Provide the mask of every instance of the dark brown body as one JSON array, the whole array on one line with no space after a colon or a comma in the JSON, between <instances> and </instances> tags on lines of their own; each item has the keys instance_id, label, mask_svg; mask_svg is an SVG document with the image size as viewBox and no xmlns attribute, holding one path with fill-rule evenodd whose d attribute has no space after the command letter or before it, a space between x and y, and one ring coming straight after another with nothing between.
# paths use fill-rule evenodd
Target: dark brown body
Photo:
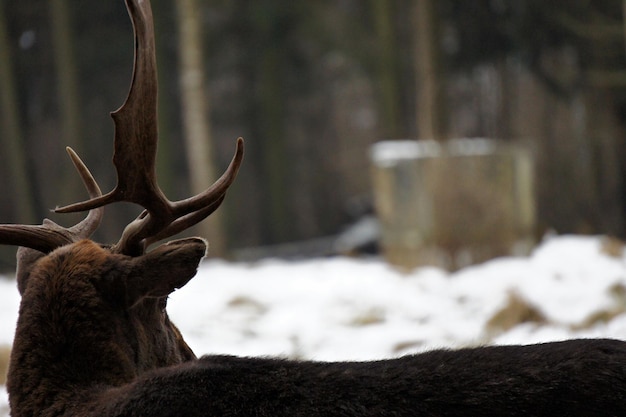
<instances>
[{"instance_id":1,"label":"dark brown body","mask_svg":"<svg viewBox=\"0 0 626 417\"><path fill-rule=\"evenodd\" d=\"M299 362L258 358L208 357L171 369L145 376L124 390L114 405L107 409L106 416L250 416L265 417L400 416L413 417L562 416L575 417L626 416L626 343L613 340L573 340L564 342L525 346L486 347L453 351L442 350L384 361L353 363L349 362L333 363Z\"/></svg>"}]
</instances>

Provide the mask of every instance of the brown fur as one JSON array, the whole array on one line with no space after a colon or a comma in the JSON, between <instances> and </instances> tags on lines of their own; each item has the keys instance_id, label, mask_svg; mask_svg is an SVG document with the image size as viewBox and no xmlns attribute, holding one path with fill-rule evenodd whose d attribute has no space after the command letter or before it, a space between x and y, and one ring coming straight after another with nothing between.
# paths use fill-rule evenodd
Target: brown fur
<instances>
[{"instance_id":1,"label":"brown fur","mask_svg":"<svg viewBox=\"0 0 626 417\"><path fill-rule=\"evenodd\" d=\"M56 415L71 404L77 402L82 403L94 387L119 386L129 382L144 372L194 359L194 355L167 316L165 305L167 295L184 284L194 275L198 264L205 252L205 243L198 238L163 245L145 255L135 258L113 253L88 240L62 247L41 258L21 277L22 299L8 377L8 389L14 416L31 415Z\"/></svg>"}]
</instances>

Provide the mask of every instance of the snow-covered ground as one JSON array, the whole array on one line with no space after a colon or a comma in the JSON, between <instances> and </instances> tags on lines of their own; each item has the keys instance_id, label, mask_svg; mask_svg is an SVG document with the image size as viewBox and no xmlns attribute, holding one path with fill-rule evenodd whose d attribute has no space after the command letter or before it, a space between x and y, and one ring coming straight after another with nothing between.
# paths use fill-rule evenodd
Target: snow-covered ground
<instances>
[{"instance_id":1,"label":"snow-covered ground","mask_svg":"<svg viewBox=\"0 0 626 417\"><path fill-rule=\"evenodd\" d=\"M251 265L209 260L203 263L197 276L186 286L171 296L168 309L172 318L197 354L222 353L245 355L273 355L324 360L357 360L390 357L434 348L486 344L532 343L578 337L605 337L626 338L626 258L620 244L600 237L565 236L548 238L527 258L501 258L453 273L431 268L423 268L404 275L378 259L363 260L344 258L317 259L294 262L266 260ZM14 282L0 279L0 345L11 343L19 300ZM0 410L7 405L3 389Z\"/></svg>"}]
</instances>

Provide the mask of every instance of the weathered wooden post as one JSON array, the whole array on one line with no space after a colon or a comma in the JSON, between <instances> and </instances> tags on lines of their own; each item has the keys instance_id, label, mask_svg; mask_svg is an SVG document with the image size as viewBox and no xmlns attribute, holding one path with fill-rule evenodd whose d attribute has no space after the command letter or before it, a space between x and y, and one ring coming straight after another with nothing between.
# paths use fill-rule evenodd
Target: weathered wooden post
<instances>
[{"instance_id":1,"label":"weathered wooden post","mask_svg":"<svg viewBox=\"0 0 626 417\"><path fill-rule=\"evenodd\" d=\"M392 264L404 269L410 269L424 265L434 265L453 270L499 256L528 253L534 243L535 207L533 184L533 162L531 153L521 147L485 139L459 139L441 142L427 140L386 141L375 144L372 149L375 202L382 229L382 246L386 259Z\"/></svg>"}]
</instances>

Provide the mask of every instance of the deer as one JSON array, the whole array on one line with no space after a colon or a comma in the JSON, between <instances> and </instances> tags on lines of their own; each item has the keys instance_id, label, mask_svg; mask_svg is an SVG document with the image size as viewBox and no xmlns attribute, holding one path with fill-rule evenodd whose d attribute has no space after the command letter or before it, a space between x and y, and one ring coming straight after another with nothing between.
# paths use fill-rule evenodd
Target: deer
<instances>
[{"instance_id":1,"label":"deer","mask_svg":"<svg viewBox=\"0 0 626 417\"><path fill-rule=\"evenodd\" d=\"M243 140L238 138L233 158L220 178L199 195L172 203L158 187L155 171L156 139L156 65L150 0L125 0L134 29L135 47L133 78L125 103L112 114L115 123L114 162L118 179L114 190L104 195L85 164L72 149L67 150L89 194L88 200L55 209L61 213L88 211L85 219L67 229L47 219L40 225L0 224L1 244L18 246L16 277L21 300L7 381L12 417L57 417L220 416L299 417L358 416L626 416L626 342L608 339L580 339L529 345L493 346L436 350L389 359L360 362L324 362L264 357L242 357L212 354L197 357L167 314L167 296L193 279L207 250L207 243L199 237L185 238L159 243L205 219L220 206L243 161ZM116 244L101 244L89 239L101 223L104 206L121 201L134 202L145 209L127 225Z\"/></svg>"}]
</instances>

